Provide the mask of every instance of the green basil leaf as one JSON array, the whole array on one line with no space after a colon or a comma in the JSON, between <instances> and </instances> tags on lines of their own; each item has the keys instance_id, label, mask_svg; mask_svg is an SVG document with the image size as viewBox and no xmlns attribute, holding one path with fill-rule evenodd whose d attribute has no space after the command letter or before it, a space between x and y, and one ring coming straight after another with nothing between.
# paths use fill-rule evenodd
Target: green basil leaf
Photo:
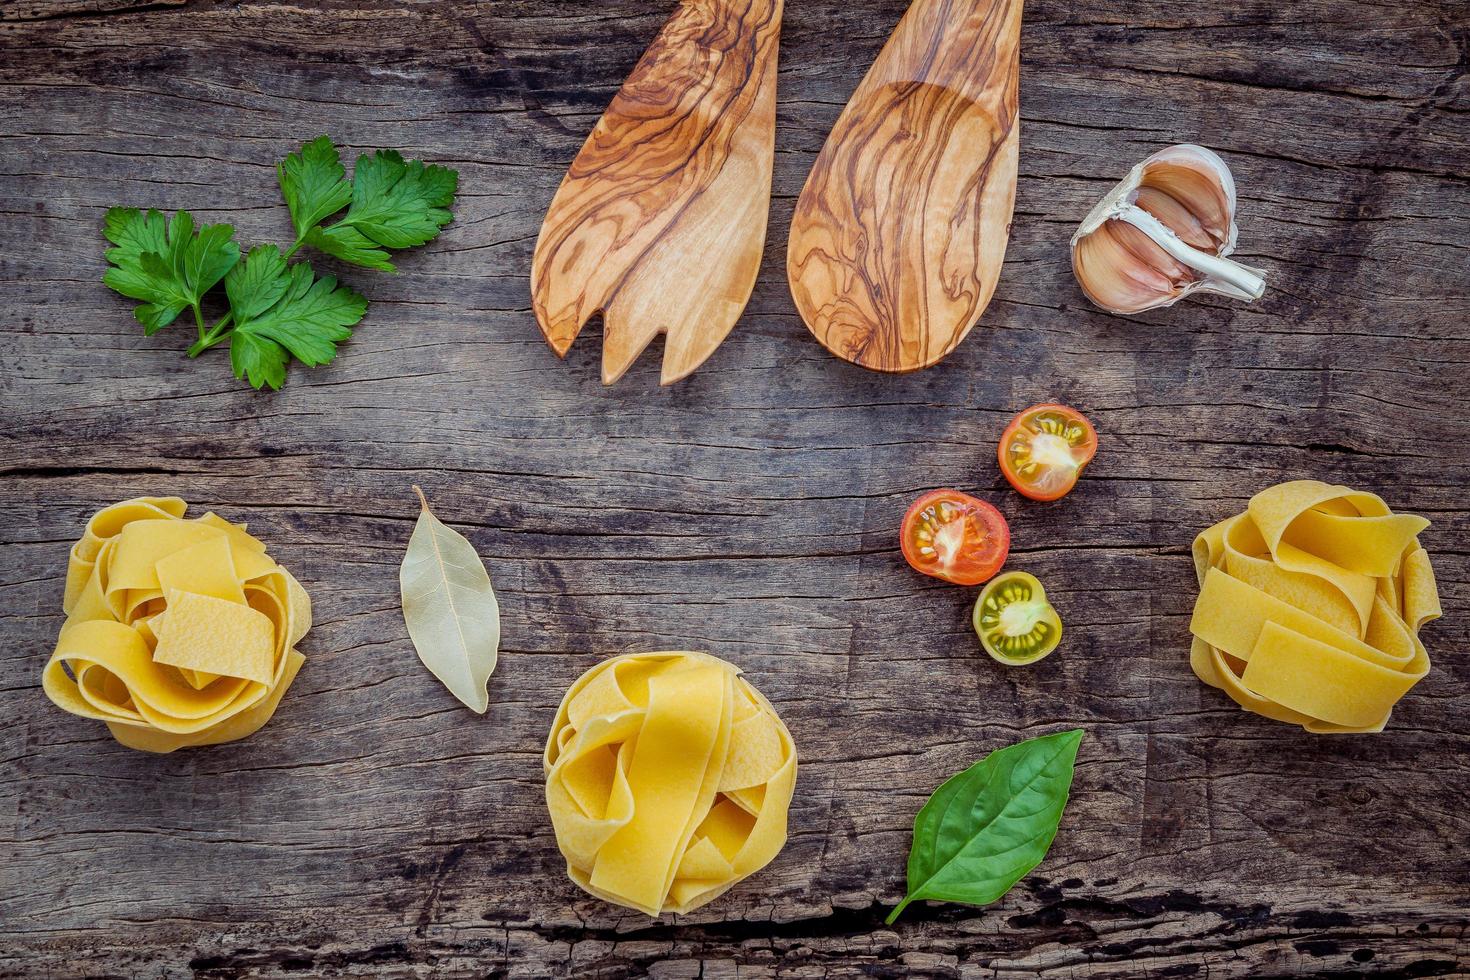
<instances>
[{"instance_id":1,"label":"green basil leaf","mask_svg":"<svg viewBox=\"0 0 1470 980\"><path fill-rule=\"evenodd\" d=\"M891 925L911 902L924 899L984 906L999 899L1043 860L1058 830L1072 781L1076 754L1084 733L1079 729L1028 740L997 751L944 783L917 814L908 865L908 894L886 920Z\"/></svg>"}]
</instances>

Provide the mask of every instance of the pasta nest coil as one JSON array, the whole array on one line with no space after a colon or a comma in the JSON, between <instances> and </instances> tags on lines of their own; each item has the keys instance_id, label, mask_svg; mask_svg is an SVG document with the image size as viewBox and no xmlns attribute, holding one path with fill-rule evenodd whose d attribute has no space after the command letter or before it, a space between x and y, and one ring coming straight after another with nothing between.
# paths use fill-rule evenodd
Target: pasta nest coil
<instances>
[{"instance_id":1,"label":"pasta nest coil","mask_svg":"<svg viewBox=\"0 0 1470 980\"><path fill-rule=\"evenodd\" d=\"M95 514L71 551L63 605L67 617L43 676L43 688L54 703L73 714L106 722L116 740L131 748L162 753L189 746L229 742L250 735L269 720L305 659L295 648L311 626L311 604L304 589L245 528L208 513L196 519L183 519L188 505L180 498L137 498L108 507Z\"/></svg>"},{"instance_id":2,"label":"pasta nest coil","mask_svg":"<svg viewBox=\"0 0 1470 980\"><path fill-rule=\"evenodd\" d=\"M1247 512L1213 526L1195 538L1193 552L1201 589L1191 623L1193 672L1205 683L1223 690L1244 709L1318 733L1382 731L1395 704L1427 673L1431 664L1418 634L1422 626L1442 614L1430 559L1416 537L1430 523L1419 516L1396 514L1376 495L1313 481L1296 481L1265 490L1250 501Z\"/></svg>"},{"instance_id":3,"label":"pasta nest coil","mask_svg":"<svg viewBox=\"0 0 1470 980\"><path fill-rule=\"evenodd\" d=\"M768 701L730 664L707 654L678 652L622 656L603 663L584 674L566 693L551 730L544 755L547 801L558 843L573 881L598 898L651 915L688 912L711 901L774 859L786 841L788 811L796 781L797 755L791 735Z\"/></svg>"}]
</instances>

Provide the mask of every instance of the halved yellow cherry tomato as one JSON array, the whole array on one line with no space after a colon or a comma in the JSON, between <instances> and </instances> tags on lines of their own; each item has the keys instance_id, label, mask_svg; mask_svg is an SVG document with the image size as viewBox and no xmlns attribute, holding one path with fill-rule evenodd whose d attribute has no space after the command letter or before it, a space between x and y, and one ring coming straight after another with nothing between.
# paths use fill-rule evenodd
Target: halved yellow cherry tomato
<instances>
[{"instance_id":1,"label":"halved yellow cherry tomato","mask_svg":"<svg viewBox=\"0 0 1470 980\"><path fill-rule=\"evenodd\" d=\"M1041 660L1056 649L1061 639L1063 628L1058 614L1047 600L1044 588L1033 575L1013 570L996 577L984 589L976 605L973 617L974 627L986 652L994 659L1006 665L1025 665Z\"/></svg>"},{"instance_id":2,"label":"halved yellow cherry tomato","mask_svg":"<svg viewBox=\"0 0 1470 980\"><path fill-rule=\"evenodd\" d=\"M1097 434L1090 422L1076 410L1061 405L1048 403L1032 407L1016 416L1005 431L998 447L999 464L1005 477L1018 492L1033 500L1053 502L1071 491L1085 468L1095 456L1098 444Z\"/></svg>"},{"instance_id":3,"label":"halved yellow cherry tomato","mask_svg":"<svg viewBox=\"0 0 1470 980\"><path fill-rule=\"evenodd\" d=\"M1009 527L1004 517L995 507L979 499L952 489L941 489L923 495L907 511L901 527L901 548L905 558L916 571L956 584L978 585L989 580L1004 566L1010 547Z\"/></svg>"}]
</instances>

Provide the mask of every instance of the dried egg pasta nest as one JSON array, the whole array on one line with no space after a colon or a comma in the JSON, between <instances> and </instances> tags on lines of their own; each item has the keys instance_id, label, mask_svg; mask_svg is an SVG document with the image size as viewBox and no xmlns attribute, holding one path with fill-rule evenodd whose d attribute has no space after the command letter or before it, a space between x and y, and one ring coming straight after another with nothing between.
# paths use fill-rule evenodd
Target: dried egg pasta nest
<instances>
[{"instance_id":1,"label":"dried egg pasta nest","mask_svg":"<svg viewBox=\"0 0 1470 980\"><path fill-rule=\"evenodd\" d=\"M164 753L188 746L228 742L248 736L268 722L305 658L294 648L311 626L310 600L300 584L266 554L265 546L245 530L210 513L189 521L183 518L188 505L180 498L137 498L108 507L95 514L71 552L63 606L68 616L43 675L43 688L54 703L73 714L104 721L119 742L135 749Z\"/></svg>"},{"instance_id":2,"label":"dried egg pasta nest","mask_svg":"<svg viewBox=\"0 0 1470 980\"><path fill-rule=\"evenodd\" d=\"M556 716L544 754L547 800L557 839L573 882L599 898L652 915L688 912L711 901L770 862L784 846L798 763L791 735L767 700L728 663L700 653L654 653L616 657L588 671L568 691Z\"/></svg>"},{"instance_id":3,"label":"dried egg pasta nest","mask_svg":"<svg viewBox=\"0 0 1470 980\"><path fill-rule=\"evenodd\" d=\"M1192 550L1202 589L1191 621L1193 670L1204 683L1222 689L1244 709L1318 733L1381 732L1398 700L1429 671L1430 662L1418 635L1421 626L1442 614L1430 559L1416 537L1430 523L1418 516L1394 514L1379 496L1311 480L1278 485L1253 497L1246 513L1221 522L1197 536Z\"/></svg>"}]
</instances>

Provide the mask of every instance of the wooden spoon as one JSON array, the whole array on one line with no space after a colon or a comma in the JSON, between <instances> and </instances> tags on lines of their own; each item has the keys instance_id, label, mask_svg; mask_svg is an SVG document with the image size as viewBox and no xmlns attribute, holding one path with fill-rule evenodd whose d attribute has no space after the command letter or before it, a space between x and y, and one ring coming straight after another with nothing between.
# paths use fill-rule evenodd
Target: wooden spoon
<instances>
[{"instance_id":1,"label":"wooden spoon","mask_svg":"<svg viewBox=\"0 0 1470 980\"><path fill-rule=\"evenodd\" d=\"M1017 173L1019 44L1022 0L915 0L837 122L810 175L794 214L788 257L788 274L798 310L815 337L837 356L877 371L904 372L931 366L955 348L977 322L992 297L1002 265L1013 208Z\"/></svg>"},{"instance_id":2,"label":"wooden spoon","mask_svg":"<svg viewBox=\"0 0 1470 980\"><path fill-rule=\"evenodd\" d=\"M561 184L543 224L532 264L533 307L543 334L559 356L565 356L582 327L597 312L604 313L603 382L613 384L658 334L667 333L661 383L671 384L691 374L713 353L737 322L754 287L767 227L774 148L776 71L783 0L683 0L598 122Z\"/></svg>"}]
</instances>

